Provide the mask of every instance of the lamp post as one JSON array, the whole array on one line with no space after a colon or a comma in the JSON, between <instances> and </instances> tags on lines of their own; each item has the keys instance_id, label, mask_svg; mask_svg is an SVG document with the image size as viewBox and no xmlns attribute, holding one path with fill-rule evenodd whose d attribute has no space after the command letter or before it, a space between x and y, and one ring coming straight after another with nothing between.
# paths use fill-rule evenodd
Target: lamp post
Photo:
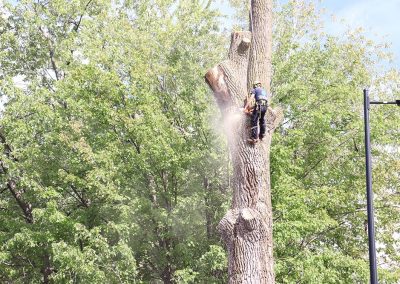
<instances>
[{"instance_id":1,"label":"lamp post","mask_svg":"<svg viewBox=\"0 0 400 284\"><path fill-rule=\"evenodd\" d=\"M394 104L400 106L400 100L389 102L384 101L382 102L369 100L368 90L364 88L364 115L365 137L366 168L366 180L367 202L368 224L369 253L370 271L370 284L378 284L377 277L376 250L375 245L375 236L374 219L373 196L372 186L371 159L370 133L369 118L369 108L371 104Z\"/></svg>"}]
</instances>

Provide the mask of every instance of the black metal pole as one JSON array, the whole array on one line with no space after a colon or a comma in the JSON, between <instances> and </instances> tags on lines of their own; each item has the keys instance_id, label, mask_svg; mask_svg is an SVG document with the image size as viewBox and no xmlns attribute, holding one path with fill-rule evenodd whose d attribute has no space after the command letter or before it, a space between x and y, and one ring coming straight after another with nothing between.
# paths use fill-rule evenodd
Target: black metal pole
<instances>
[{"instance_id":1,"label":"black metal pole","mask_svg":"<svg viewBox=\"0 0 400 284\"><path fill-rule=\"evenodd\" d=\"M368 90L364 89L364 114L365 136L365 142L366 164L366 177L367 199L368 227L369 251L370 273L370 284L378 284L377 277L376 251L375 244L375 238L374 219L373 196L372 186L371 161L370 131L369 120L369 111L370 103L368 94Z\"/></svg>"}]
</instances>

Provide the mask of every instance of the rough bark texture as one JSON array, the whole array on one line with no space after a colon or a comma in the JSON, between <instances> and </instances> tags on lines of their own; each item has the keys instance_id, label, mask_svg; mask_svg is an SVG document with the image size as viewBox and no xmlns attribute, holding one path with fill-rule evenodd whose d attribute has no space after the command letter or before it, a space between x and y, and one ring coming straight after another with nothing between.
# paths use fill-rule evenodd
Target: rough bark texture
<instances>
[{"instance_id":1,"label":"rough bark texture","mask_svg":"<svg viewBox=\"0 0 400 284\"><path fill-rule=\"evenodd\" d=\"M224 127L227 133L229 145L233 162L233 186L234 190L231 208L220 222L218 228L227 247L229 258L229 283L274 283L272 236L272 217L269 155L272 135L274 130L282 120L283 116L281 109L274 110L270 107L267 112L267 132L262 142L253 145L246 142L250 135L250 118L238 111L243 104L243 100L250 89L252 82L256 79L261 81L266 89L270 91L271 70L272 12L272 0L253 0L251 5L252 31L236 32L232 33L231 44L227 59L211 69L205 75L206 81L209 85L223 114L225 123Z\"/></svg>"}]
</instances>

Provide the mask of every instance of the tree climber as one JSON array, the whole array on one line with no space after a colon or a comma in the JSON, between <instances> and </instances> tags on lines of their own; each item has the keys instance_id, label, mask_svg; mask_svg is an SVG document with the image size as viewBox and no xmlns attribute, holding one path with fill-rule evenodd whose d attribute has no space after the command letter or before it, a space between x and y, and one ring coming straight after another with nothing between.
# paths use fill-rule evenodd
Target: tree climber
<instances>
[{"instance_id":1,"label":"tree climber","mask_svg":"<svg viewBox=\"0 0 400 284\"><path fill-rule=\"evenodd\" d=\"M256 143L264 138L265 133L266 129L265 117L268 107L267 94L266 90L262 87L261 82L256 80L253 84L253 88L250 93L250 97L248 98L244 109L247 111L250 109L250 105L253 100L255 100L255 106L252 111L251 116L251 138L247 141L251 143ZM258 122L260 126L260 131L258 131Z\"/></svg>"}]
</instances>

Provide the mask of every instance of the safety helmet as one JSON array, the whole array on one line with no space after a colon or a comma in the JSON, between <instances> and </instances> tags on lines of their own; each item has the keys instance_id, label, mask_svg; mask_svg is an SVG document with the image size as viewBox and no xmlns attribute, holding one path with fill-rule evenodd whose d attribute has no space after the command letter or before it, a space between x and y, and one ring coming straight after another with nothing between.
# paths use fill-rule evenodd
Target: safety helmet
<instances>
[{"instance_id":1,"label":"safety helmet","mask_svg":"<svg viewBox=\"0 0 400 284\"><path fill-rule=\"evenodd\" d=\"M257 85L261 85L261 82L257 80L256 79L253 83L253 85L254 89Z\"/></svg>"}]
</instances>

